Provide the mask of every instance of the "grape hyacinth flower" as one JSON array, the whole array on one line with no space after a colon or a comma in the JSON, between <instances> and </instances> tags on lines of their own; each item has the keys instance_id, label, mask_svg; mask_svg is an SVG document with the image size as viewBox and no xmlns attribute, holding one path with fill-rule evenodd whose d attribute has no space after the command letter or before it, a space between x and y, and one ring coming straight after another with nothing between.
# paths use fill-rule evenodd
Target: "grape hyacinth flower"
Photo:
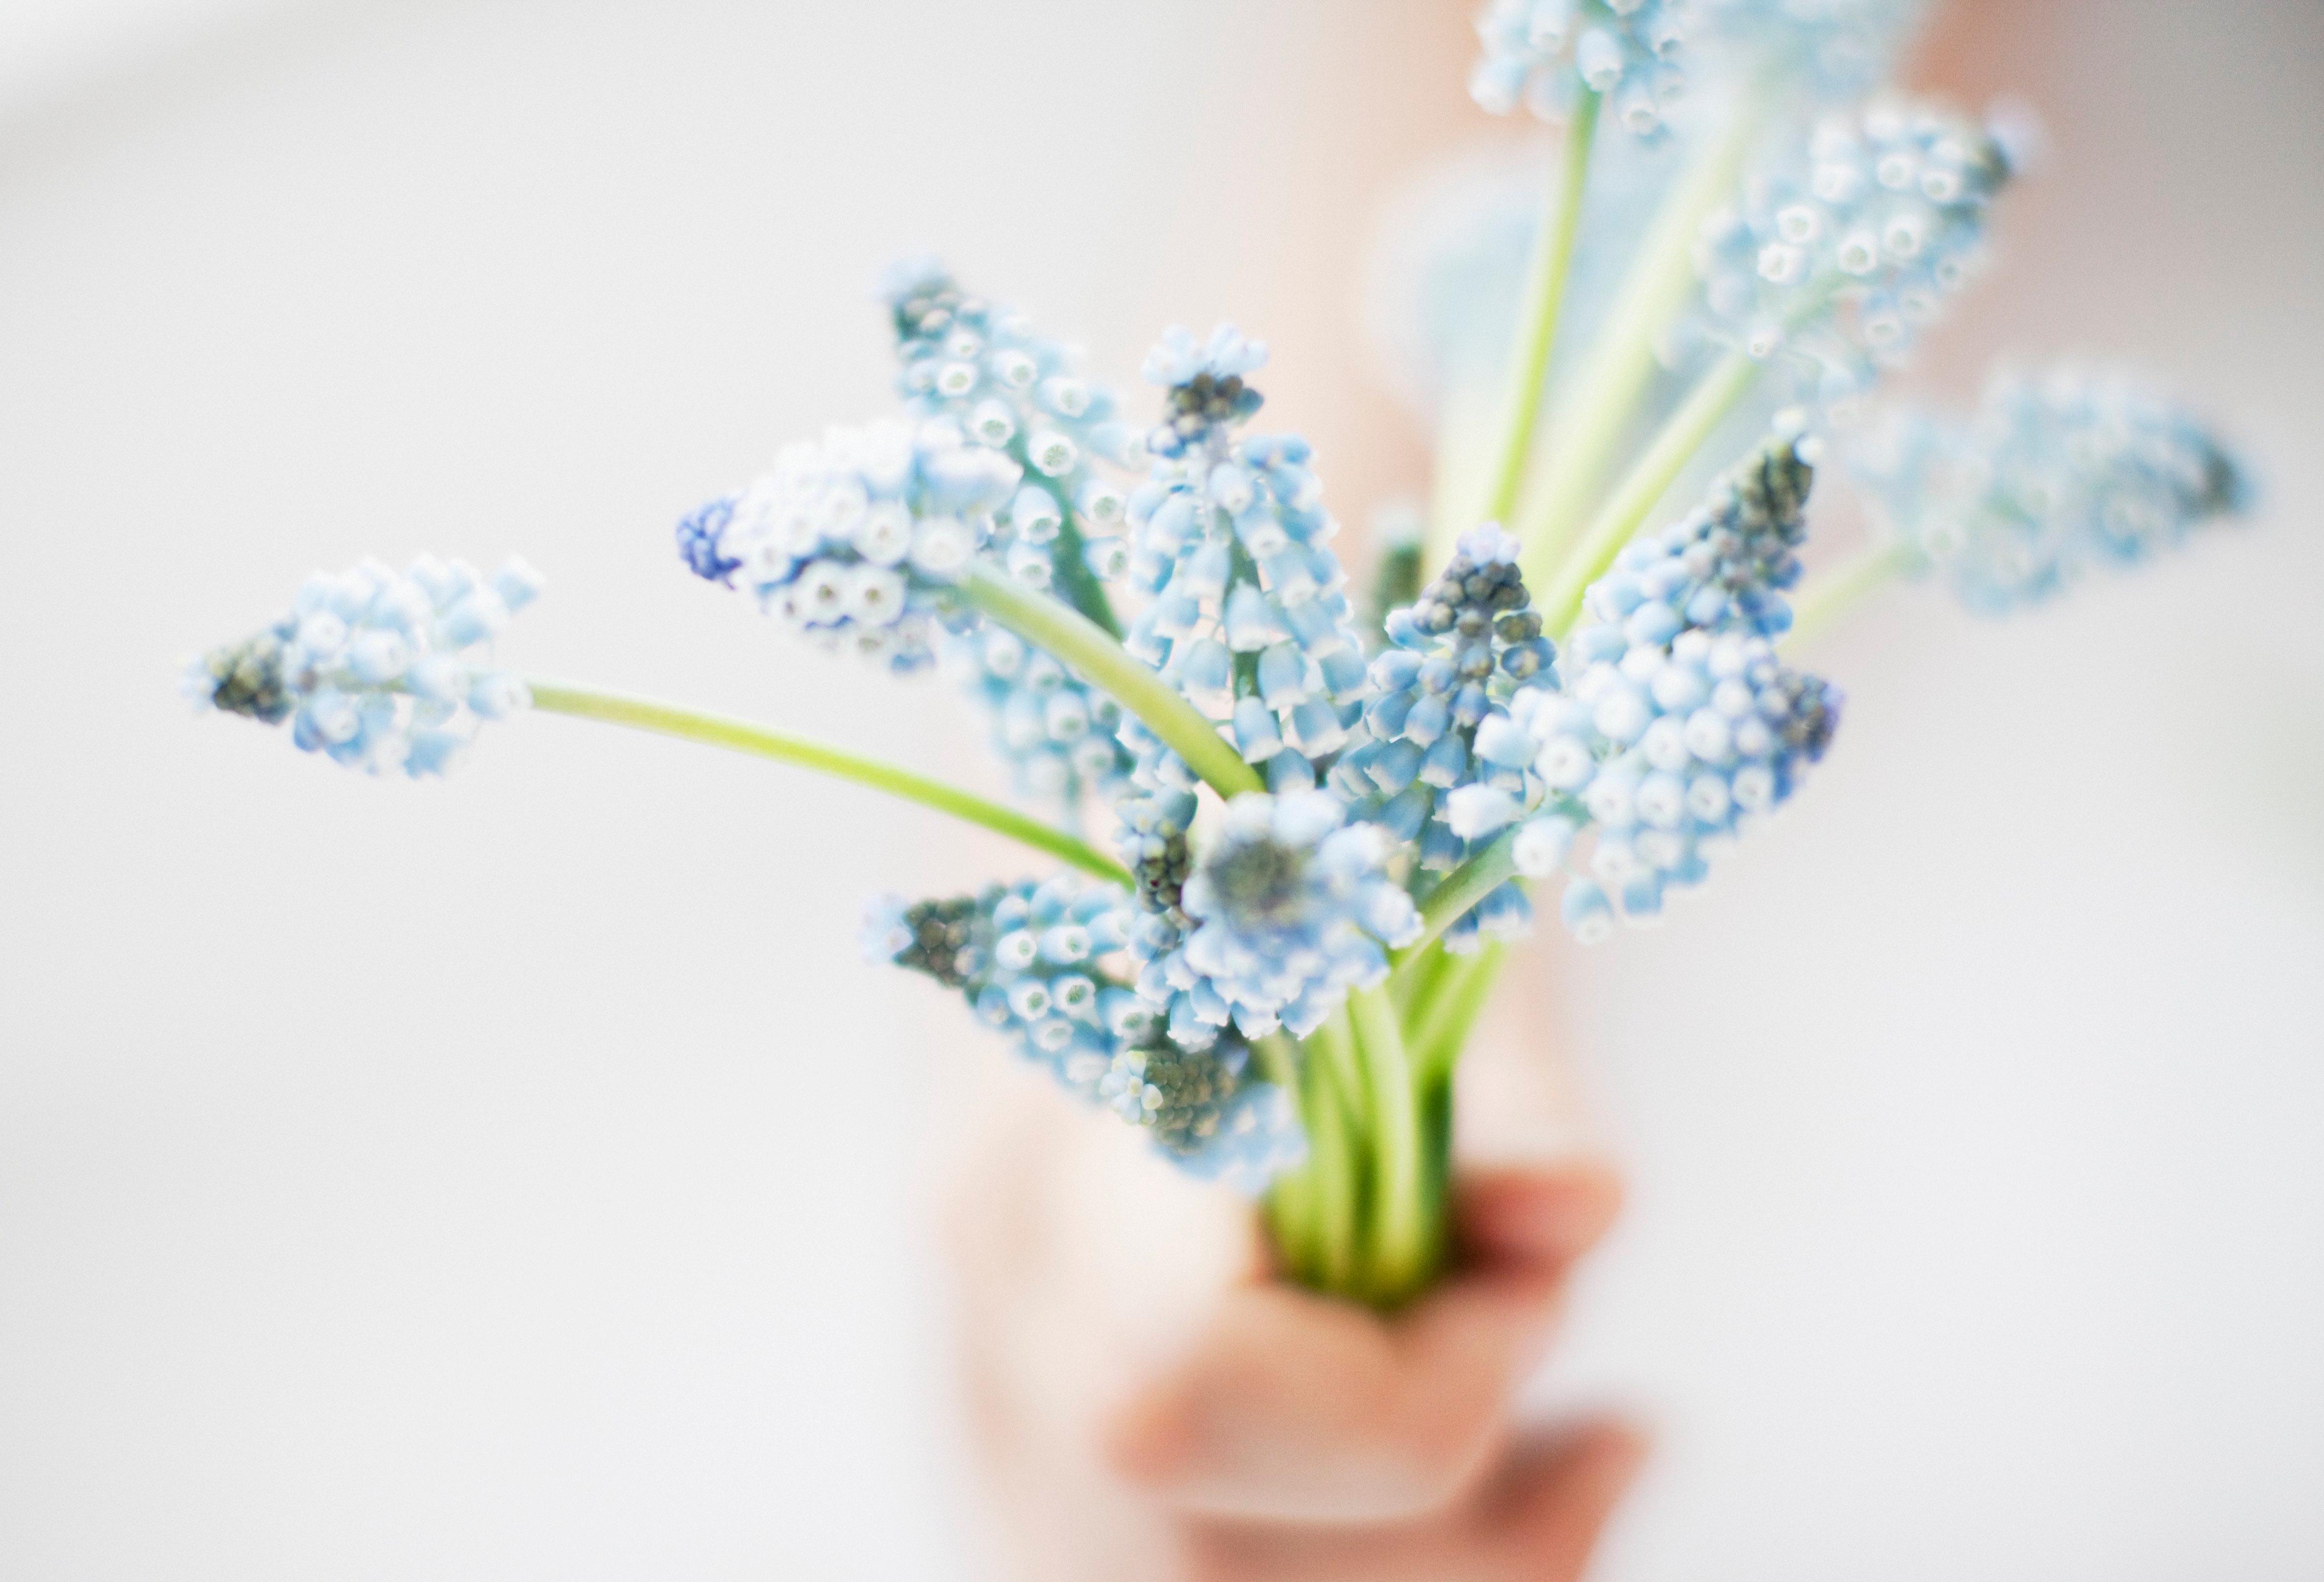
<instances>
[{"instance_id":1,"label":"grape hyacinth flower","mask_svg":"<svg viewBox=\"0 0 2324 1582\"><path fill-rule=\"evenodd\" d=\"M879 294L890 311L901 366L897 387L914 415L953 419L971 442L1005 451L1024 468L1024 483L1000 516L993 546L1021 582L1056 588L1081 606L1086 581L1118 578L1126 556L1117 541L1124 529L1126 493L1096 467L1100 458L1126 467L1142 462L1141 435L1119 417L1113 394L1077 375L1069 350L1036 334L1024 318L965 291L939 261L923 255L899 262L883 275Z\"/></svg>"},{"instance_id":2,"label":"grape hyacinth flower","mask_svg":"<svg viewBox=\"0 0 2324 1582\"><path fill-rule=\"evenodd\" d=\"M1366 686L1366 666L1342 566L1328 546L1339 526L1323 510L1308 445L1296 436L1240 436L1238 432L1263 399L1243 378L1265 362L1266 347L1222 325L1204 345L1181 328L1169 332L1146 361L1145 376L1166 388L1166 418L1147 441L1154 458L1148 480L1130 495L1130 585L1152 597L1123 640L1130 653L1152 665L1204 714L1230 726L1244 760L1265 770L1270 790L1310 789L1328 759L1344 745ZM1184 765L1134 724L1124 734L1139 757L1139 783L1155 790L1182 790L1188 782Z\"/></svg>"},{"instance_id":3,"label":"grape hyacinth flower","mask_svg":"<svg viewBox=\"0 0 2324 1582\"><path fill-rule=\"evenodd\" d=\"M290 610L266 629L238 643L220 647L186 667L182 690L195 703L276 726L290 719L294 745L374 774L400 771L413 778L441 773L471 744L481 721L504 717L530 701L523 680L490 663L491 640L540 592L541 578L523 560L512 558L489 578L464 562L422 558L401 573L370 560L336 576L318 573L301 587Z\"/></svg>"},{"instance_id":4,"label":"grape hyacinth flower","mask_svg":"<svg viewBox=\"0 0 2324 1582\"><path fill-rule=\"evenodd\" d=\"M1254 1194L1305 1154L1305 1140L1287 1096L1253 1070L1247 1045L1230 1034L1200 1050L1181 1050L1164 1036L1159 1013L1106 970L1101 959L1121 948L1129 918L1121 892L1065 875L1041 883L990 887L981 894L908 904L895 896L876 900L867 911L862 939L867 956L924 974L964 994L980 1020L1008 1036L1024 1056L1048 1071L1069 1091L1143 1129L1158 1151L1197 1179L1223 1180Z\"/></svg>"},{"instance_id":5,"label":"grape hyacinth flower","mask_svg":"<svg viewBox=\"0 0 2324 1582\"><path fill-rule=\"evenodd\" d=\"M995 514L1015 493L1023 470L1004 453L968 443L957 424L940 420L916 423L892 418L858 427L833 427L822 440L786 446L770 475L688 516L676 530L681 555L698 577L754 592L762 606L826 646L847 645L902 672L931 662L933 628L941 620L963 622L952 585L963 568L996 533Z\"/></svg>"},{"instance_id":6,"label":"grape hyacinth flower","mask_svg":"<svg viewBox=\"0 0 2324 1582\"><path fill-rule=\"evenodd\" d=\"M1821 757L1839 720L1839 689L1780 662L1769 640L1791 624L1782 591L1796 582L1803 508L1813 475L1804 441L1778 438L1720 482L1705 507L1663 534L1630 544L1585 598L1585 618L1565 648L1571 680L1564 694L1521 704L1517 716L1542 745L1534 768L1551 790L1574 800L1596 832L1588 876L1569 884L1561 908L1569 927L1585 940L1604 937L1616 913L1638 923L1658 917L1668 888L1697 884L1706 873L1702 849L1786 800L1807 768ZM1521 872L1544 877L1562 867L1582 824L1555 812L1527 826L1514 850Z\"/></svg>"},{"instance_id":7,"label":"grape hyacinth flower","mask_svg":"<svg viewBox=\"0 0 2324 1582\"><path fill-rule=\"evenodd\" d=\"M1584 90L1601 96L1624 128L1643 138L1656 135L1664 130L1665 107L1684 85L1678 61L1689 33L1685 0L1489 0L1475 22L1483 51L1471 77L1471 94L1480 106L1495 115L1508 115L1523 103L1545 120L1563 116Z\"/></svg>"},{"instance_id":8,"label":"grape hyacinth flower","mask_svg":"<svg viewBox=\"0 0 2324 1582\"><path fill-rule=\"evenodd\" d=\"M1844 402L1905 356L1917 335L1983 261L1987 208L2015 169L2015 143L1996 126L1978 126L1932 107L1884 103L1821 119L1802 150L1752 178L1740 202L1708 220L1697 249L1702 310L1692 333L1782 368L1797 397L1825 407Z\"/></svg>"},{"instance_id":9,"label":"grape hyacinth flower","mask_svg":"<svg viewBox=\"0 0 2324 1582\"><path fill-rule=\"evenodd\" d=\"M1464 534L1450 563L1411 605L1391 614L1385 625L1391 646L1371 662L1372 697L1365 708L1361 745L1349 751L1333 769L1333 788L1350 799L1354 817L1376 822L1415 856L1419 870L1442 875L1467 860L1482 842L1541 805L1547 790L1531 768L1537 748L1510 715L1535 708L1556 691L1555 655L1517 568L1517 543L1494 524ZM1455 921L1444 937L1448 950L1472 949L1481 922L1505 936L1524 930L1531 913L1521 889L1510 884Z\"/></svg>"},{"instance_id":10,"label":"grape hyacinth flower","mask_svg":"<svg viewBox=\"0 0 2324 1582\"><path fill-rule=\"evenodd\" d=\"M1035 334L1025 319L966 291L938 260L916 256L892 265L880 282L903 365L897 384L911 413L954 421L970 441L1004 453L1023 470L1023 481L996 520L995 532L983 551L999 559L1021 583L1052 590L1104 625L1112 620L1100 585L1120 575L1126 565L1126 492L1100 470L1100 458L1128 466L1143 458L1141 436L1117 418L1114 396L1079 376L1067 349ZM940 643L940 661L991 714L996 744L1025 793L1071 809L1086 789L1108 795L1130 770L1130 758L1116 738L1120 713L1111 698L1005 631L979 628Z\"/></svg>"},{"instance_id":11,"label":"grape hyacinth flower","mask_svg":"<svg viewBox=\"0 0 2324 1582\"><path fill-rule=\"evenodd\" d=\"M2000 615L2044 600L2096 570L2135 565L2182 542L2192 531L2246 509L2248 489L2241 468L2203 424L2133 375L2067 366L2036 376L2005 370L1991 382L1973 419L1961 424L1914 410L1893 414L1851 451L1850 464L1914 572L1941 571L1965 605L1981 614Z\"/></svg>"},{"instance_id":12,"label":"grape hyacinth flower","mask_svg":"<svg viewBox=\"0 0 2324 1582\"><path fill-rule=\"evenodd\" d=\"M1388 975L1387 949L1411 943L1422 927L1410 896L1386 872L1390 838L1374 824L1347 822L1339 800L1325 791L1305 791L1277 795L1252 792L1230 802L1217 835L1185 882L1180 904L1192 927L1172 956L1155 965L1171 991L1202 989L1217 997L1245 1037L1260 1037L1283 1025L1303 1037L1336 1010L1349 987L1375 985Z\"/></svg>"}]
</instances>

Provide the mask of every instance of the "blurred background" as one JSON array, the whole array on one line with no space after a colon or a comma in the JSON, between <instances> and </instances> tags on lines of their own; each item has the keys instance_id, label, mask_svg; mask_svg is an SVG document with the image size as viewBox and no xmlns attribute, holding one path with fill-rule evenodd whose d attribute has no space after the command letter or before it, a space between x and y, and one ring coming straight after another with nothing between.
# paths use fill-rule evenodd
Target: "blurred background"
<instances>
[{"instance_id":1,"label":"blurred background","mask_svg":"<svg viewBox=\"0 0 2324 1582\"><path fill-rule=\"evenodd\" d=\"M1315 439L1332 501L1351 523L1425 483L1426 450L1358 336L1362 259L1383 201L1447 152L1526 135L1467 105L1468 5L1452 0L1010 0L815 5L722 0L14 0L0 14L0 1577L38 1578L982 1576L927 1203L960 1062L999 1062L945 999L858 963L853 917L866 893L956 889L1019 864L982 837L772 767L543 717L494 731L446 785L366 782L178 704L174 661L270 618L308 571L374 554L527 555L552 582L504 648L521 667L701 702L998 787L974 726L941 688L903 689L810 652L678 573L666 524L798 435L887 405L890 350L868 284L890 254L921 245L1092 347L1094 371L1123 384L1160 326L1231 316L1274 345L1269 417ZM1529 1041L1569 1059L1590 1133L1631 1170L1634 1210L1586 1288L1543 1402L1630 1402L1659 1426L1662 1451L1597 1573L1606 1578L2313 1579L2324 1565L2324 7L2310 0L1966 0L1939 27L1917 75L1970 98L2013 88L2049 118L2055 157L2006 208L2003 264L1932 345L1917 382L1965 400L1995 353L2124 352L2211 411L2260 463L2266 509L2165 566L2002 627L1907 591L1816 652L1851 695L1848 730L1811 789L1661 930L1537 954Z\"/></svg>"}]
</instances>

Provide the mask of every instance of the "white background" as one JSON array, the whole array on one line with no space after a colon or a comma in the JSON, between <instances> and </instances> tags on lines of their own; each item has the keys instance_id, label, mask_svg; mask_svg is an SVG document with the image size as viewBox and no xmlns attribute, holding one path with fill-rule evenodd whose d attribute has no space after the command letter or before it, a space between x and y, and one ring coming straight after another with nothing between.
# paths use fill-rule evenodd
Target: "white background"
<instances>
[{"instance_id":1,"label":"white background","mask_svg":"<svg viewBox=\"0 0 2324 1582\"><path fill-rule=\"evenodd\" d=\"M1277 346L1270 413L1315 437L1333 501L1351 521L1423 472L1351 330L1368 217L1388 188L1487 126L1465 109L1461 4L500 4L11 3L0 51L0 1577L964 1577L973 1504L951 1422L923 1191L949 1062L996 1059L936 997L857 964L851 921L865 892L953 888L1016 864L985 839L761 765L543 717L497 730L449 784L367 783L174 700L172 662L270 617L307 570L374 554L524 552L553 579L505 650L523 667L690 698L995 784L952 703L811 655L676 569L667 523L796 435L884 404L888 349L866 283L888 254L927 244L1093 347L1117 381L1161 323L1235 315ZM2310 0L1979 6L1934 70L1970 88L2018 86L2051 115L2058 157L2010 215L2006 263L1928 370L1958 393L1994 349L2132 351L2223 416L2260 459L2269 508L2164 570L1999 629L1906 596L1818 652L1852 696L1841 742L1806 796L1663 930L1546 958L1585 1094L1637 1196L1543 1398L1631 1401L1660 1425L1662 1454L1604 1559L1606 1578L2309 1579L2324 1573L2324 715L2319 131L2324 12Z\"/></svg>"}]
</instances>

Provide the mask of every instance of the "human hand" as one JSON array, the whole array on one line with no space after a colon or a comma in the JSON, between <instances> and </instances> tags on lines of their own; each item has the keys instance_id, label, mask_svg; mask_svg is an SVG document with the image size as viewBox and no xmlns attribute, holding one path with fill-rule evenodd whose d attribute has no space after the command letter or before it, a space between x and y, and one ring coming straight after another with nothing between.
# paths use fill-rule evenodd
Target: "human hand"
<instances>
[{"instance_id":1,"label":"human hand","mask_svg":"<svg viewBox=\"0 0 2324 1582\"><path fill-rule=\"evenodd\" d=\"M1010 1577L1264 1582L1578 1577L1645 1449L1637 1431L1611 1420L1528 1431L1511 1423L1510 1402L1547 1346L1573 1266L1612 1223L1620 1192L1609 1170L1590 1163L1500 1168L1467 1176L1455 1193L1461 1262L1444 1286L1392 1319L1274 1281L1248 1213L1040 1107L991 1131L954 1197L947 1243L962 1272L962 1338L975 1436L1019 1555Z\"/></svg>"}]
</instances>

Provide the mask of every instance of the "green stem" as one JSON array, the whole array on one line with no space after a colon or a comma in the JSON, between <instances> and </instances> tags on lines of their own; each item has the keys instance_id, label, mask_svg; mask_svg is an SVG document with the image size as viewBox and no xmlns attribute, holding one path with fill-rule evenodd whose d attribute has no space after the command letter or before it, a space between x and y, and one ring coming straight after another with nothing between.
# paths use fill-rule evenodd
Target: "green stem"
<instances>
[{"instance_id":1,"label":"green stem","mask_svg":"<svg viewBox=\"0 0 2324 1582\"><path fill-rule=\"evenodd\" d=\"M1223 797L1263 789L1260 778L1216 730L1154 671L1138 661L1088 617L1056 599L1019 584L1002 569L980 560L964 574L960 587L966 599L991 618L1039 647L1111 695L1184 759L1189 767Z\"/></svg>"},{"instance_id":2,"label":"green stem","mask_svg":"<svg viewBox=\"0 0 2324 1582\"><path fill-rule=\"evenodd\" d=\"M1314 1223L1311 1263L1319 1290L1351 1298L1360 1295L1365 1271L1362 1203L1363 1172L1352 1109L1352 1092L1340 1087L1329 1061L1309 1059L1304 1073L1310 1156L1304 1172L1311 1182Z\"/></svg>"},{"instance_id":3,"label":"green stem","mask_svg":"<svg viewBox=\"0 0 2324 1582\"><path fill-rule=\"evenodd\" d=\"M1295 1046L1287 1035L1280 1032L1252 1041L1252 1047L1259 1059L1260 1068L1268 1080L1296 1098L1298 1094L1298 1062Z\"/></svg>"},{"instance_id":4,"label":"green stem","mask_svg":"<svg viewBox=\"0 0 2324 1582\"><path fill-rule=\"evenodd\" d=\"M1372 1114L1371 1248L1370 1290L1374 1302L1394 1308L1419 1291L1434 1272L1440 1243L1426 1189L1428 1174L1416 1085L1393 1004L1382 985L1352 991L1348 1004L1364 1069L1367 1094Z\"/></svg>"},{"instance_id":5,"label":"green stem","mask_svg":"<svg viewBox=\"0 0 2324 1582\"><path fill-rule=\"evenodd\" d=\"M1268 1190L1266 1214L1272 1238L1293 1278L1311 1284L1318 1276L1317 1217L1319 1208L1316 1177L1313 1169L1305 1166L1278 1177ZM1317 1127L1312 1102L1302 1079L1296 1046L1286 1034L1279 1032L1252 1041L1252 1049L1267 1078L1288 1095L1299 1113L1304 1132L1312 1139Z\"/></svg>"},{"instance_id":6,"label":"green stem","mask_svg":"<svg viewBox=\"0 0 2324 1582\"><path fill-rule=\"evenodd\" d=\"M1912 545L1903 538L1889 538L1868 545L1803 588L1796 603L1793 625L1782 641L1786 647L1812 637L1870 596L1916 565L1919 557Z\"/></svg>"},{"instance_id":7,"label":"green stem","mask_svg":"<svg viewBox=\"0 0 2324 1582\"><path fill-rule=\"evenodd\" d=\"M1423 945L1417 948L1410 971L1392 974L1389 982L1391 995L1408 1030L1412 1024L1413 1006L1432 994L1435 984L1447 969L1450 958L1441 948Z\"/></svg>"},{"instance_id":8,"label":"green stem","mask_svg":"<svg viewBox=\"0 0 2324 1582\"><path fill-rule=\"evenodd\" d=\"M1497 978L1506 946L1498 941L1455 961L1422 1008L1409 1041L1415 1066L1424 1085L1448 1078Z\"/></svg>"},{"instance_id":9,"label":"green stem","mask_svg":"<svg viewBox=\"0 0 2324 1582\"><path fill-rule=\"evenodd\" d=\"M1743 162L1763 125L1772 96L1764 85L1748 94L1715 142L1702 152L1664 199L1625 276L1624 284L1569 389L1553 413L1535 475L1541 486L1528 491L1515 532L1527 545L1538 545L1539 564L1554 564L1579 526L1615 458L1618 443L1635 418L1640 400L1658 370L1656 343L1697 285L1692 252L1704 217L1734 187Z\"/></svg>"},{"instance_id":10,"label":"green stem","mask_svg":"<svg viewBox=\"0 0 2324 1582\"><path fill-rule=\"evenodd\" d=\"M1417 973L1425 952L1452 923L1517 872L1512 854L1517 832L1512 828L1462 864L1431 890L1420 906L1424 931L1417 939L1391 954L1393 973L1408 980Z\"/></svg>"},{"instance_id":11,"label":"green stem","mask_svg":"<svg viewBox=\"0 0 2324 1582\"><path fill-rule=\"evenodd\" d=\"M1334 1012L1308 1041L1311 1056L1321 1055L1342 1097L1351 1106L1358 1105L1365 1089L1350 1015L1344 1008ZM1368 1131L1360 1110L1351 1107L1348 1117L1352 1133L1360 1138Z\"/></svg>"},{"instance_id":12,"label":"green stem","mask_svg":"<svg viewBox=\"0 0 2324 1582\"><path fill-rule=\"evenodd\" d=\"M1765 365L1739 351L1728 353L1708 372L1663 426L1591 523L1580 543L1554 564L1545 560L1539 545L1527 545L1521 563L1529 584L1546 589L1536 603L1549 631L1562 640L1581 608L1584 592L1605 570L1637 531L1653 507L1720 423L1732 412L1757 378Z\"/></svg>"},{"instance_id":13,"label":"green stem","mask_svg":"<svg viewBox=\"0 0 2324 1582\"><path fill-rule=\"evenodd\" d=\"M1010 808L895 766L797 738L749 723L607 691L536 678L528 681L534 708L614 724L753 754L815 771L928 807L1006 836L1111 883L1129 888L1132 877L1120 864L1069 834Z\"/></svg>"},{"instance_id":14,"label":"green stem","mask_svg":"<svg viewBox=\"0 0 2324 1582\"><path fill-rule=\"evenodd\" d=\"M1513 512L1544 393L1547 368L1553 356L1588 178L1590 160L1601 104L1601 95L1584 91L1567 127L1562 159L1532 250L1524 292L1524 313L1508 375L1488 492L1480 520L1508 521Z\"/></svg>"},{"instance_id":15,"label":"green stem","mask_svg":"<svg viewBox=\"0 0 2324 1582\"><path fill-rule=\"evenodd\" d=\"M1088 565L1084 554L1087 541L1076 525L1074 504L1058 480L1039 476L1028 465L1027 471L1057 504L1061 521L1050 554L1055 585L1067 602L1117 642L1123 633L1104 587Z\"/></svg>"}]
</instances>

